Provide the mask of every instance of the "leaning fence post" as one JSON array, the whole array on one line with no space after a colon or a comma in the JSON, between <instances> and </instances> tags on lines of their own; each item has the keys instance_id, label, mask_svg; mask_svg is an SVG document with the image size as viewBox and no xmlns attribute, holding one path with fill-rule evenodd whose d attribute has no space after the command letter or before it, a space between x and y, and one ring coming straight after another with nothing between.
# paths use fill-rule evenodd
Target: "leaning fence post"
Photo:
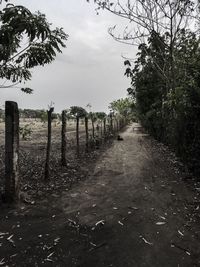
<instances>
[{"instance_id":1,"label":"leaning fence post","mask_svg":"<svg viewBox=\"0 0 200 267\"><path fill-rule=\"evenodd\" d=\"M62 113L62 124L61 137L62 141L61 146L61 164L62 166L66 166L66 111L63 110Z\"/></svg>"},{"instance_id":2,"label":"leaning fence post","mask_svg":"<svg viewBox=\"0 0 200 267\"><path fill-rule=\"evenodd\" d=\"M45 180L48 180L49 178L50 168L49 163L50 159L51 143L51 136L52 124L51 126L52 118L52 114L54 110L53 106L52 108L51 108L47 111L48 117L48 137L47 146L46 155L45 172Z\"/></svg>"},{"instance_id":3,"label":"leaning fence post","mask_svg":"<svg viewBox=\"0 0 200 267\"><path fill-rule=\"evenodd\" d=\"M7 101L5 103L5 201L8 202L12 202L16 201L19 197L19 164L18 160L19 152L19 112L17 102Z\"/></svg>"}]
</instances>

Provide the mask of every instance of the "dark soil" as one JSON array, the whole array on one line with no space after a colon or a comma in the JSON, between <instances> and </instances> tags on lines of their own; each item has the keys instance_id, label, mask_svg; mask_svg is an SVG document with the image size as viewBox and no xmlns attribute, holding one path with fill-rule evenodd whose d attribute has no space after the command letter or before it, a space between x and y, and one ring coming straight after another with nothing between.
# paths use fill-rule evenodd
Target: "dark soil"
<instances>
[{"instance_id":1,"label":"dark soil","mask_svg":"<svg viewBox=\"0 0 200 267\"><path fill-rule=\"evenodd\" d=\"M135 267L139 266L166 267L200 266L200 218L199 214L200 204L200 185L188 173L184 172L184 168L170 151L164 146L152 140L149 136L142 133L138 124L133 124L122 134L123 140L115 142L106 149L98 150L89 156L84 155L77 161L72 157L67 167L59 172L59 159L53 165L51 181L48 185L40 181L41 189L37 190L35 175L31 175L31 182L23 180L23 184L27 184L27 194L17 206L13 207L1 206L0 225L0 266L26 266L109 267ZM69 177L73 182L69 183Z\"/></svg>"}]
</instances>

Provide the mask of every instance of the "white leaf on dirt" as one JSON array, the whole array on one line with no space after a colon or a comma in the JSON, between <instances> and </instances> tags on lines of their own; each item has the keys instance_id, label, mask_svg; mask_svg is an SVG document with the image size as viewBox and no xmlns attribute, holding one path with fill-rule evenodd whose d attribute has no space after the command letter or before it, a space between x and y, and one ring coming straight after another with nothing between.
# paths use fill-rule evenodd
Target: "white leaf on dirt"
<instances>
[{"instance_id":1,"label":"white leaf on dirt","mask_svg":"<svg viewBox=\"0 0 200 267\"><path fill-rule=\"evenodd\" d=\"M158 216L162 219L165 220L167 219L163 216Z\"/></svg>"},{"instance_id":2,"label":"white leaf on dirt","mask_svg":"<svg viewBox=\"0 0 200 267\"><path fill-rule=\"evenodd\" d=\"M17 256L18 254L17 253L12 255L11 254L10 258L13 258Z\"/></svg>"},{"instance_id":3,"label":"white leaf on dirt","mask_svg":"<svg viewBox=\"0 0 200 267\"><path fill-rule=\"evenodd\" d=\"M181 236L185 236L184 235L179 229L178 232Z\"/></svg>"},{"instance_id":4,"label":"white leaf on dirt","mask_svg":"<svg viewBox=\"0 0 200 267\"><path fill-rule=\"evenodd\" d=\"M140 208L134 207L130 206L132 207L128 207L129 209L138 210Z\"/></svg>"},{"instance_id":5,"label":"white leaf on dirt","mask_svg":"<svg viewBox=\"0 0 200 267\"><path fill-rule=\"evenodd\" d=\"M196 206L198 207L194 210L199 210L199 206Z\"/></svg>"},{"instance_id":6,"label":"white leaf on dirt","mask_svg":"<svg viewBox=\"0 0 200 267\"><path fill-rule=\"evenodd\" d=\"M56 252L53 252L51 253L46 257L49 258Z\"/></svg>"},{"instance_id":7,"label":"white leaf on dirt","mask_svg":"<svg viewBox=\"0 0 200 267\"><path fill-rule=\"evenodd\" d=\"M152 246L154 244L148 241L143 237L142 238L142 239L144 242L145 243Z\"/></svg>"},{"instance_id":8,"label":"white leaf on dirt","mask_svg":"<svg viewBox=\"0 0 200 267\"><path fill-rule=\"evenodd\" d=\"M128 213L129 215L133 213L131 212L130 210Z\"/></svg>"},{"instance_id":9,"label":"white leaf on dirt","mask_svg":"<svg viewBox=\"0 0 200 267\"><path fill-rule=\"evenodd\" d=\"M105 224L105 220L101 220L99 221L94 225L96 226L100 224L104 225Z\"/></svg>"},{"instance_id":10,"label":"white leaf on dirt","mask_svg":"<svg viewBox=\"0 0 200 267\"><path fill-rule=\"evenodd\" d=\"M7 238L8 241L11 240L14 235L12 235Z\"/></svg>"},{"instance_id":11,"label":"white leaf on dirt","mask_svg":"<svg viewBox=\"0 0 200 267\"><path fill-rule=\"evenodd\" d=\"M58 238L54 239L54 245L57 245L60 240L59 236Z\"/></svg>"},{"instance_id":12,"label":"white leaf on dirt","mask_svg":"<svg viewBox=\"0 0 200 267\"><path fill-rule=\"evenodd\" d=\"M5 264L4 259L4 257L1 261L0 259L0 265L4 265Z\"/></svg>"},{"instance_id":13,"label":"white leaf on dirt","mask_svg":"<svg viewBox=\"0 0 200 267\"><path fill-rule=\"evenodd\" d=\"M190 252L186 251L186 254L190 256L192 254Z\"/></svg>"},{"instance_id":14,"label":"white leaf on dirt","mask_svg":"<svg viewBox=\"0 0 200 267\"><path fill-rule=\"evenodd\" d=\"M40 235L38 235L39 238L43 238L42 237L41 233Z\"/></svg>"},{"instance_id":15,"label":"white leaf on dirt","mask_svg":"<svg viewBox=\"0 0 200 267\"><path fill-rule=\"evenodd\" d=\"M12 238L14 235L12 235L8 237L7 240L8 241L15 247L15 244Z\"/></svg>"},{"instance_id":16,"label":"white leaf on dirt","mask_svg":"<svg viewBox=\"0 0 200 267\"><path fill-rule=\"evenodd\" d=\"M118 221L119 224L123 226L124 224L120 221Z\"/></svg>"},{"instance_id":17,"label":"white leaf on dirt","mask_svg":"<svg viewBox=\"0 0 200 267\"><path fill-rule=\"evenodd\" d=\"M118 208L117 207L113 207L114 210L118 210Z\"/></svg>"},{"instance_id":18,"label":"white leaf on dirt","mask_svg":"<svg viewBox=\"0 0 200 267\"><path fill-rule=\"evenodd\" d=\"M78 224L74 221L70 219L68 219L69 222L74 225L76 225Z\"/></svg>"},{"instance_id":19,"label":"white leaf on dirt","mask_svg":"<svg viewBox=\"0 0 200 267\"><path fill-rule=\"evenodd\" d=\"M93 208L96 207L96 204L93 204L92 206Z\"/></svg>"},{"instance_id":20,"label":"white leaf on dirt","mask_svg":"<svg viewBox=\"0 0 200 267\"><path fill-rule=\"evenodd\" d=\"M3 236L9 234L8 232L2 233L4 232L0 232L0 236Z\"/></svg>"},{"instance_id":21,"label":"white leaf on dirt","mask_svg":"<svg viewBox=\"0 0 200 267\"><path fill-rule=\"evenodd\" d=\"M91 245L95 247L97 246L97 245L91 242L90 243Z\"/></svg>"},{"instance_id":22,"label":"white leaf on dirt","mask_svg":"<svg viewBox=\"0 0 200 267\"><path fill-rule=\"evenodd\" d=\"M166 222L157 222L156 225L162 225L166 224Z\"/></svg>"},{"instance_id":23,"label":"white leaf on dirt","mask_svg":"<svg viewBox=\"0 0 200 267\"><path fill-rule=\"evenodd\" d=\"M45 260L46 261L53 262L53 261L50 257L56 252L53 252L49 254Z\"/></svg>"}]
</instances>

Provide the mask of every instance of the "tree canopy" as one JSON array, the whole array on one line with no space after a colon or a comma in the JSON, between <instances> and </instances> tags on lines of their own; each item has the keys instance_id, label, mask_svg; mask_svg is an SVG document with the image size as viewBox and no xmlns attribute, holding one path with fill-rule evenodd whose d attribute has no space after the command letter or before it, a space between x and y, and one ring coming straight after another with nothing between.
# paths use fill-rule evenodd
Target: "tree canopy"
<instances>
[{"instance_id":1,"label":"tree canopy","mask_svg":"<svg viewBox=\"0 0 200 267\"><path fill-rule=\"evenodd\" d=\"M9 3L4 8L1 0L0 15L0 77L3 81L0 88L12 87L31 79L31 69L37 66L43 66L52 62L55 58L57 53L61 53L61 49L65 47L65 42L69 36L65 33L62 28L57 28L53 29L51 24L47 20L44 14L39 12L33 13L25 7L20 5L16 5ZM22 91L29 93L33 91L29 88L22 88ZM7 85L6 81L10 81L11 82Z\"/></svg>"},{"instance_id":2,"label":"tree canopy","mask_svg":"<svg viewBox=\"0 0 200 267\"><path fill-rule=\"evenodd\" d=\"M135 107L135 104L133 98L129 97L125 98L122 98L114 101L110 103L109 107L111 110L112 111L119 115L120 115L128 119L129 118L133 115Z\"/></svg>"},{"instance_id":3,"label":"tree canopy","mask_svg":"<svg viewBox=\"0 0 200 267\"><path fill-rule=\"evenodd\" d=\"M77 118L83 118L87 116L87 112L84 108L77 106L73 106L71 107L70 108L70 114Z\"/></svg>"}]
</instances>

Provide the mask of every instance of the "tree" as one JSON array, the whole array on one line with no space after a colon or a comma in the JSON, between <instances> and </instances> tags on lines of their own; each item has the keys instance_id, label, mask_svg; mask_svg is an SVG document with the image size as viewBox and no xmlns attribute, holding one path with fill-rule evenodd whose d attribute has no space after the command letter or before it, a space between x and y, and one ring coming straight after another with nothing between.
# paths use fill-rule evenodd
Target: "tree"
<instances>
[{"instance_id":1,"label":"tree","mask_svg":"<svg viewBox=\"0 0 200 267\"><path fill-rule=\"evenodd\" d=\"M81 118L85 118L87 116L87 112L84 108L76 106L72 106L71 108L70 106L70 114L76 118L76 133L77 149L77 155L79 155L79 119Z\"/></svg>"},{"instance_id":2,"label":"tree","mask_svg":"<svg viewBox=\"0 0 200 267\"><path fill-rule=\"evenodd\" d=\"M119 115L126 118L127 119L131 117L132 117L133 112L135 109L135 105L134 100L130 97L126 97L128 98L122 98L114 101L110 103L109 108L118 115Z\"/></svg>"},{"instance_id":3,"label":"tree","mask_svg":"<svg viewBox=\"0 0 200 267\"><path fill-rule=\"evenodd\" d=\"M65 34L62 28L58 28L52 29L51 25L47 20L44 14L39 12L33 13L25 7L20 5L8 4L3 8L2 0L0 3L1 6L0 13L0 78L4 80L0 86L0 88L7 88L16 86L31 79L31 68L38 66L43 66L52 62L55 58L57 53L61 53L61 48L65 48L65 42L69 36ZM31 93L33 89L27 88L21 88L22 92ZM9 80L9 84L5 83Z\"/></svg>"},{"instance_id":4,"label":"tree","mask_svg":"<svg viewBox=\"0 0 200 267\"><path fill-rule=\"evenodd\" d=\"M92 125L92 134L93 140L95 137L95 128L94 124L97 119L96 114L95 112L89 112L88 117L91 121Z\"/></svg>"},{"instance_id":5,"label":"tree","mask_svg":"<svg viewBox=\"0 0 200 267\"><path fill-rule=\"evenodd\" d=\"M181 44L177 43L179 33L183 29L194 29L199 22L198 5L198 1L194 0L152 0L128 0L124 1L120 0L94 0L97 6L97 12L102 9L109 11L114 14L125 19L129 22L121 34L116 33L116 25L110 28L109 32L114 39L120 42L132 45L137 45L146 44L148 39L153 36L154 40L156 38L159 45L158 47L160 51L158 50L161 56L168 55L164 58L165 64L160 65L156 58L152 56L153 67L158 70L160 74L167 84L167 89L170 90L170 89L174 90L175 86L174 66L175 58L175 50L176 46ZM163 47L167 52L166 54L162 54ZM165 36L168 38L163 38Z\"/></svg>"},{"instance_id":6,"label":"tree","mask_svg":"<svg viewBox=\"0 0 200 267\"><path fill-rule=\"evenodd\" d=\"M101 129L101 138L103 135L103 124L104 120L106 117L107 116L105 112L96 112L95 115L96 113L96 118L100 121Z\"/></svg>"}]
</instances>

